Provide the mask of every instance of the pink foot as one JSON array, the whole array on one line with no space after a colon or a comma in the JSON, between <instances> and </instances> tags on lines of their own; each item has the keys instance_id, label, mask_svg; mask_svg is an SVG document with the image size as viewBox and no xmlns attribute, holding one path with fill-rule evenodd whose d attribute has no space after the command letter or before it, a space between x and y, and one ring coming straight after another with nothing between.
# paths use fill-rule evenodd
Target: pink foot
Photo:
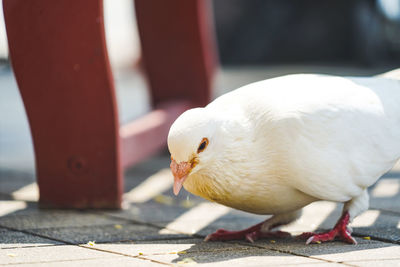
<instances>
[{"instance_id":1,"label":"pink foot","mask_svg":"<svg viewBox=\"0 0 400 267\"><path fill-rule=\"evenodd\" d=\"M314 243L318 243L328 241L332 241L337 237L343 241L352 244L357 244L357 242L351 235L351 231L348 225L350 217L348 212L347 212L342 215L342 216L338 221L333 229L327 232L321 233L306 232L298 236L298 238L305 239L307 239L306 244Z\"/></svg>"},{"instance_id":2,"label":"pink foot","mask_svg":"<svg viewBox=\"0 0 400 267\"><path fill-rule=\"evenodd\" d=\"M215 232L211 234L207 235L204 241L217 241L240 240L246 240L252 243L258 239L267 238L281 238L291 236L288 232L278 231L271 232L273 231L263 232L261 230L261 225L264 223L261 223L240 231L229 231L224 229L220 229Z\"/></svg>"}]
</instances>

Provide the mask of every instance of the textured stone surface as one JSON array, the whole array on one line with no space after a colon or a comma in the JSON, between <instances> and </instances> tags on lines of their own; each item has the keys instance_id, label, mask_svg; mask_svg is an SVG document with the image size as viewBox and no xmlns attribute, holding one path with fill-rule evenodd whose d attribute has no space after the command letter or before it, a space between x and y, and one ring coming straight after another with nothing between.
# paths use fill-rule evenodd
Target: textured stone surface
<instances>
[{"instance_id":1,"label":"textured stone surface","mask_svg":"<svg viewBox=\"0 0 400 267\"><path fill-rule=\"evenodd\" d=\"M173 204L173 205L162 204L155 202L154 200L144 203L133 204L129 204L129 208L121 211L105 211L104 214L110 215L116 218L120 218L127 219L135 221L144 222L156 223L158 225L165 225L172 221L187 211L188 209L178 205ZM175 201L172 197L171 200Z\"/></svg>"},{"instance_id":2,"label":"textured stone surface","mask_svg":"<svg viewBox=\"0 0 400 267\"><path fill-rule=\"evenodd\" d=\"M0 195L3 199L7 196L11 196L12 193L19 190L24 187L33 183L35 183L35 177L32 173L21 171L10 170L2 169L0 167Z\"/></svg>"},{"instance_id":3,"label":"textured stone surface","mask_svg":"<svg viewBox=\"0 0 400 267\"><path fill-rule=\"evenodd\" d=\"M44 262L21 264L22 263L6 265L8 267L23 267L27 266L32 267L51 267L55 266L60 267L89 267L87 266L106 267L114 266L123 267L127 267L138 266L142 267L164 266L158 263L154 262L147 259L140 259L128 257L119 257L105 258L83 259L68 260L56 261Z\"/></svg>"},{"instance_id":4,"label":"textured stone surface","mask_svg":"<svg viewBox=\"0 0 400 267\"><path fill-rule=\"evenodd\" d=\"M203 240L198 238L189 238L185 239L172 239L147 241L122 242L115 244L98 244L96 247L106 250L119 252L133 256L141 255L142 254L146 256L156 254L175 254L180 253L183 255L187 253L207 252L216 251L240 250L255 249L249 244L243 244L239 242L232 241L228 242L203 242Z\"/></svg>"},{"instance_id":5,"label":"textured stone surface","mask_svg":"<svg viewBox=\"0 0 400 267\"><path fill-rule=\"evenodd\" d=\"M3 264L38 263L52 262L67 261L72 261L92 259L109 258L116 258L120 257L120 256L91 249L83 248L76 246L50 246L46 247L19 248L11 249L5 249L1 251L0 256L0 263Z\"/></svg>"},{"instance_id":6,"label":"textured stone surface","mask_svg":"<svg viewBox=\"0 0 400 267\"><path fill-rule=\"evenodd\" d=\"M377 183L369 189L370 195L370 208L396 212L400 218L400 173L389 173L386 175L395 174L387 178L383 178L379 179Z\"/></svg>"},{"instance_id":7,"label":"textured stone surface","mask_svg":"<svg viewBox=\"0 0 400 267\"><path fill-rule=\"evenodd\" d=\"M84 226L74 227L56 228L32 229L26 230L31 233L75 244L85 244L90 241L103 242L115 242L133 240L150 240L174 238L184 238L187 236L177 233L173 233L166 235L159 235L159 228L144 225L134 224L113 224L111 225L104 225Z\"/></svg>"},{"instance_id":8,"label":"textured stone surface","mask_svg":"<svg viewBox=\"0 0 400 267\"><path fill-rule=\"evenodd\" d=\"M235 266L268 266L275 265L298 264L308 264L323 263L323 261L318 260L305 257L296 256L288 254L255 248L247 248L247 249L215 251L199 252L193 253L189 252L186 254L173 254L151 255L146 257L168 263L184 263L186 258L197 263L207 263L211 266L219 266L220 263L223 266L229 264Z\"/></svg>"},{"instance_id":9,"label":"textured stone surface","mask_svg":"<svg viewBox=\"0 0 400 267\"><path fill-rule=\"evenodd\" d=\"M170 159L166 151L125 171L125 209L121 211L93 211L39 210L37 206L37 190L35 186L33 151L27 122L22 103L11 74L7 73L8 77L0 75L0 88L4 89L0 102L0 132L0 265L13 266L158 266L192 261L208 266L274 266L285 265L308 266L330 266L347 264L359 266L400 266L399 236L400 228L400 164L378 181L370 190L370 210L356 218L352 224L356 236L370 236L372 240L357 238L359 245L355 246L334 242L306 246L303 240L292 239L261 240L253 244L245 242L202 242L202 237L220 228L239 230L264 220L269 216L258 216L237 211L209 203L182 190L178 197L174 196L171 189L172 177L165 173L156 179L152 179L162 170L169 167ZM332 227L341 214L341 206L328 202L316 202L305 208L302 217L296 222L282 229L296 234L301 232L328 229ZM263 70L231 70L218 77L216 95L248 82L290 71L286 68ZM125 80L119 83L123 88L119 88L117 79L117 95L120 102L121 121L125 122L146 111L147 102L132 105L145 90L141 84L134 83L136 90L131 90L133 84ZM138 188L146 184L153 190L141 190L141 197L137 196ZM87 241L96 241L93 246L87 245ZM12 231L1 226L18 230ZM155 191L152 185L159 186ZM66 243L76 245L62 245Z\"/></svg>"},{"instance_id":10,"label":"textured stone surface","mask_svg":"<svg viewBox=\"0 0 400 267\"><path fill-rule=\"evenodd\" d=\"M269 249L275 249L279 251L295 253L296 254L321 259L338 262L358 260L400 259L400 246L395 244L387 243L371 240L365 240L357 237L358 245L350 245L339 242L329 242L320 244L304 245L304 241L282 240L278 241L272 244L272 243L257 240L256 245Z\"/></svg>"},{"instance_id":11,"label":"textured stone surface","mask_svg":"<svg viewBox=\"0 0 400 267\"><path fill-rule=\"evenodd\" d=\"M181 263L189 260L198 263L205 263L222 265L231 264L242 266L262 266L284 264L307 264L324 263L323 261L302 257L258 247L247 244L243 244L236 242L204 242L200 239L189 239L185 240L175 240L136 242L129 244L102 244L98 245L99 248L110 251L115 251L134 256L142 256L151 259L167 263Z\"/></svg>"},{"instance_id":12,"label":"textured stone surface","mask_svg":"<svg viewBox=\"0 0 400 267\"><path fill-rule=\"evenodd\" d=\"M122 223L123 221L112 218L106 217L100 214L95 214L83 211L59 210L41 210L36 207L32 207L26 209L18 210L0 218L0 226L4 226L16 229L39 229L44 228L67 227L93 226L98 225L108 225Z\"/></svg>"},{"instance_id":13,"label":"textured stone surface","mask_svg":"<svg viewBox=\"0 0 400 267\"><path fill-rule=\"evenodd\" d=\"M0 228L0 249L11 248L15 248L19 247L20 248L40 246L45 246L57 244L63 244L63 243L49 239L44 238L29 234L24 233L17 231L12 231Z\"/></svg>"},{"instance_id":14,"label":"textured stone surface","mask_svg":"<svg viewBox=\"0 0 400 267\"><path fill-rule=\"evenodd\" d=\"M379 267L396 266L400 266L400 259L394 260L382 260L383 259L379 260L361 261L356 261L344 262L345 264L349 264L358 266L367 267Z\"/></svg>"}]
</instances>

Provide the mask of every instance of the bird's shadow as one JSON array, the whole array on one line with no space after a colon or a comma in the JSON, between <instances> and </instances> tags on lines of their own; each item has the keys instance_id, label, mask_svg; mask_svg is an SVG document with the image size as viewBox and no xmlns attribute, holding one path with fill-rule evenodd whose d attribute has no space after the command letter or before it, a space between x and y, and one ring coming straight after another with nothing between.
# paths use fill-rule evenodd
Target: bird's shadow
<instances>
[{"instance_id":1,"label":"bird's shadow","mask_svg":"<svg viewBox=\"0 0 400 267\"><path fill-rule=\"evenodd\" d=\"M198 263L210 263L231 260L233 265L235 259L244 258L248 258L249 262L256 261L256 257L299 256L308 257L317 256L330 257L329 254L348 253L367 250L371 251L378 249L400 245L400 241L393 236L385 238L385 234L390 233L399 235L399 230L395 224L388 223L382 216L378 216L376 223L380 224L379 220L384 220L386 226L384 229L380 227L376 228L373 223L370 227L353 227L354 232L353 235L359 244L352 245L339 241L328 242L319 244L314 244L306 245L304 240L300 239L295 235L284 238L264 239L258 240L254 243L250 243L246 241L210 242L203 241L203 236L212 232L222 226L227 229L237 230L248 226L260 221L253 219L244 220L237 218L237 223L234 222L236 214L228 214L215 221L204 229L200 231L198 235L202 238L182 241L177 239L177 243L184 242L188 244L194 244L189 248L180 252L172 262L175 263L181 263L188 259ZM341 208L338 204L338 208L329 215L321 225L325 225L334 224L338 217L334 215L341 213ZM323 231L329 229L318 227L318 231Z\"/></svg>"},{"instance_id":2,"label":"bird's shadow","mask_svg":"<svg viewBox=\"0 0 400 267\"><path fill-rule=\"evenodd\" d=\"M329 254L348 253L365 250L371 250L394 246L396 245L389 243L384 243L356 238L359 243L358 245L351 245L343 243L339 241L330 242L319 244L306 245L303 240L293 238L277 239L272 243L271 240L259 240L252 244L241 241L217 242L205 242L201 239L191 240L184 240L188 243L193 244L190 248L178 252L176 258L172 260L172 263L182 263L187 259L199 263L213 263L230 260L233 265L236 259L246 258L250 261L258 260L253 257L269 257L272 262L274 257L291 256L291 257L298 256L308 257L315 256L329 256Z\"/></svg>"}]
</instances>

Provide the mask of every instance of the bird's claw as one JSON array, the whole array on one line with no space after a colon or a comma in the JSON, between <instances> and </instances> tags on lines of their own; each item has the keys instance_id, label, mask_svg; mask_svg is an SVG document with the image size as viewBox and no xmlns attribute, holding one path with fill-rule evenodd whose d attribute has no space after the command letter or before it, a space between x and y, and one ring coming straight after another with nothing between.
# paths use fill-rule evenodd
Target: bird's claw
<instances>
[{"instance_id":1,"label":"bird's claw","mask_svg":"<svg viewBox=\"0 0 400 267\"><path fill-rule=\"evenodd\" d=\"M206 242L210 241L211 239L212 241L212 234L210 234L206 236L203 241Z\"/></svg>"},{"instance_id":2,"label":"bird's claw","mask_svg":"<svg viewBox=\"0 0 400 267\"><path fill-rule=\"evenodd\" d=\"M357 241L351 236L352 230L352 228L347 225L349 221L349 214L345 213L339 220L338 222L332 230L324 233L320 233L306 232L298 236L297 238L304 239L306 239L306 244L319 243L327 241L332 241L337 237L341 239L343 241L350 244L357 244Z\"/></svg>"},{"instance_id":3,"label":"bird's claw","mask_svg":"<svg viewBox=\"0 0 400 267\"><path fill-rule=\"evenodd\" d=\"M221 237L225 235L229 235L229 231L228 231L224 229L218 229L217 231L206 236L204 240L205 242L209 241L213 241L224 240L219 238L221 238Z\"/></svg>"},{"instance_id":4,"label":"bird's claw","mask_svg":"<svg viewBox=\"0 0 400 267\"><path fill-rule=\"evenodd\" d=\"M343 241L350 244L357 244L357 241L351 236L350 232L347 231L343 232L338 232L333 230L325 233L311 233L312 234L314 234L308 237L307 236L309 233L305 233L302 235L298 237L302 238L307 237L306 244L312 244L324 242L328 241L332 241L337 237L341 239Z\"/></svg>"},{"instance_id":5,"label":"bird's claw","mask_svg":"<svg viewBox=\"0 0 400 267\"><path fill-rule=\"evenodd\" d=\"M254 243L256 239L257 241L258 237L256 232L251 232L253 233L246 234L245 237L246 240L251 243Z\"/></svg>"}]
</instances>

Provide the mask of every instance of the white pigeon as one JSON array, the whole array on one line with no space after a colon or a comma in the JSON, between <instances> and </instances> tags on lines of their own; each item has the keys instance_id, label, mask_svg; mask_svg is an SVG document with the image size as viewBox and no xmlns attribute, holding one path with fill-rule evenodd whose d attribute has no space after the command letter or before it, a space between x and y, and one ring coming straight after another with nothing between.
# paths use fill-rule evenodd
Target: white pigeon
<instances>
[{"instance_id":1,"label":"white pigeon","mask_svg":"<svg viewBox=\"0 0 400 267\"><path fill-rule=\"evenodd\" d=\"M229 231L222 229L207 236L205 240L221 240L246 239L250 241L271 236L288 234L283 232L271 232L272 228L292 222L300 216L302 207L319 200L325 200L344 203L343 214L331 231L324 233L304 233L301 237L307 239L307 244L332 240L339 238L346 242L355 244L356 240L351 236L351 229L348 225L354 218L368 208L369 200L367 188L392 167L400 157L400 80L383 77L344 77L310 74L296 74L265 80L247 85L221 96L204 108L194 108L183 113L172 125L168 137L168 147L171 154L171 167L174 177L174 194L178 194L182 186L191 193L235 209L257 214L270 214L274 216L261 223L241 231Z\"/></svg>"}]
</instances>

